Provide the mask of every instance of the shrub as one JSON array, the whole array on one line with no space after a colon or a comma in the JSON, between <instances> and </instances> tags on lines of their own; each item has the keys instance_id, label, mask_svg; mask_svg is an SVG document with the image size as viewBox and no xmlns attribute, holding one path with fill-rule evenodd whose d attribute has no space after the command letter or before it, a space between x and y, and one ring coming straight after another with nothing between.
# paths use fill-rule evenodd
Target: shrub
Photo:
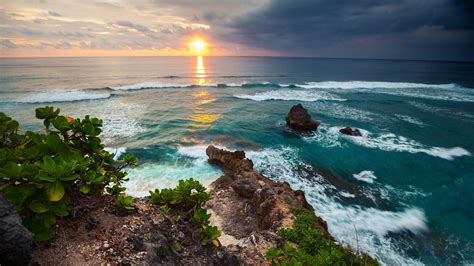
<instances>
[{"instance_id":1,"label":"shrub","mask_svg":"<svg viewBox=\"0 0 474 266\"><path fill-rule=\"evenodd\" d=\"M131 205L133 201L133 197L122 194L121 194L119 195L118 195L116 200L115 203L116 206L127 210L133 210L136 209L132 206Z\"/></svg>"},{"instance_id":2,"label":"shrub","mask_svg":"<svg viewBox=\"0 0 474 266\"><path fill-rule=\"evenodd\" d=\"M270 248L267 253L267 258L277 265L378 265L377 262L364 253L356 254L350 248L341 246L337 244L332 240L326 239L318 224L317 218L313 212L307 209L301 208L294 208L295 219L292 228L286 228L279 231L279 235L295 244L295 247L287 242L281 249L275 248Z\"/></svg>"},{"instance_id":3,"label":"shrub","mask_svg":"<svg viewBox=\"0 0 474 266\"><path fill-rule=\"evenodd\" d=\"M118 194L125 189L120 185L127 180L123 168L136 164L137 159L129 154L121 160L114 160L113 155L104 150L104 146L98 136L101 132L102 120L87 116L83 119L59 115L60 110L49 106L36 109L36 118L42 119L45 129L44 133L37 133L27 130L23 135L20 131L20 126L18 122L0 112L0 191L12 202L23 219L24 225L33 233L36 241L48 240L54 236L53 226L57 217L63 217L69 214L71 198L75 191L79 191L84 194L103 191L106 186L109 193Z\"/></svg>"},{"instance_id":4,"label":"shrub","mask_svg":"<svg viewBox=\"0 0 474 266\"><path fill-rule=\"evenodd\" d=\"M221 234L217 227L213 226L210 226L210 219L211 215L203 208L204 204L210 199L210 195L206 192L206 188L198 181L191 178L186 180L179 180L178 185L174 188L168 188L160 190L150 191L150 202L154 204L160 205L160 209L166 214L170 211L171 207L175 209L180 209L187 213L191 213L191 223L195 226L202 245L212 244L219 246L217 239Z\"/></svg>"}]
</instances>

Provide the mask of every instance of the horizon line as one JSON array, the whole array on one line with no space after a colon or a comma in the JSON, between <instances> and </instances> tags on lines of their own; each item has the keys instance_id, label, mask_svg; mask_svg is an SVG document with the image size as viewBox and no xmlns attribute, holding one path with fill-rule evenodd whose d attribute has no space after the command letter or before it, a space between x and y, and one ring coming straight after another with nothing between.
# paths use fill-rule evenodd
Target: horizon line
<instances>
[{"instance_id":1,"label":"horizon line","mask_svg":"<svg viewBox=\"0 0 474 266\"><path fill-rule=\"evenodd\" d=\"M95 55L91 56L86 55L82 56L0 56L0 59L23 59L64 58L112 58L116 57L120 58L133 57L196 57L200 56L205 57L243 57L266 58L289 58L312 59L325 59L348 60L368 60L401 61L411 61L434 62L440 62L463 63L474 63L474 61L466 60L453 60L431 59L416 59L394 58L375 58L353 57L332 57L310 56L299 56L277 55L128 55L103 55L97 56Z\"/></svg>"}]
</instances>

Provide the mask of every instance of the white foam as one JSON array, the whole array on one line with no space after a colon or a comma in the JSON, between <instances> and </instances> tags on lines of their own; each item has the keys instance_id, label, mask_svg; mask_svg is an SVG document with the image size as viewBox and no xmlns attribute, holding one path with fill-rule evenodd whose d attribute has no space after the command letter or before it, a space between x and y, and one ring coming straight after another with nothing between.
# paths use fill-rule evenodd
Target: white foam
<instances>
[{"instance_id":1,"label":"white foam","mask_svg":"<svg viewBox=\"0 0 474 266\"><path fill-rule=\"evenodd\" d=\"M110 147L105 147L104 150L108 151L110 153L114 154L114 160L118 160L119 159L121 155L125 153L127 149L126 147L118 147L114 148Z\"/></svg>"},{"instance_id":2,"label":"white foam","mask_svg":"<svg viewBox=\"0 0 474 266\"><path fill-rule=\"evenodd\" d=\"M100 94L87 91L83 90L47 90L49 91L44 91L36 93L31 94L19 99L15 99L15 102L22 103L41 103L62 102L81 101L86 100L90 100L105 99L111 97L111 94L105 93Z\"/></svg>"},{"instance_id":3,"label":"white foam","mask_svg":"<svg viewBox=\"0 0 474 266\"><path fill-rule=\"evenodd\" d=\"M338 147L342 147L345 145L344 144L341 140L339 131L340 127L328 127L324 124L319 126L317 131L310 133L307 135L303 135L302 137L305 141L312 142L317 142L320 146L328 148Z\"/></svg>"},{"instance_id":4,"label":"white foam","mask_svg":"<svg viewBox=\"0 0 474 266\"><path fill-rule=\"evenodd\" d=\"M312 89L328 89L344 91L349 93L356 92L372 93L389 94L389 95L406 97L448 101L470 102L474 102L474 95L472 90L467 88L462 87L456 84L428 84L418 83L396 82L355 81L327 81L323 82L310 82L303 84L298 84L297 87Z\"/></svg>"},{"instance_id":5,"label":"white foam","mask_svg":"<svg viewBox=\"0 0 474 266\"><path fill-rule=\"evenodd\" d=\"M297 90L281 89L279 90L273 90L255 94L251 95L234 95L234 97L242 99L248 99L256 101L278 100L297 101L313 102L316 101L344 101L346 100L335 95L331 94L327 92L319 91Z\"/></svg>"},{"instance_id":6,"label":"white foam","mask_svg":"<svg viewBox=\"0 0 474 266\"><path fill-rule=\"evenodd\" d=\"M409 123L417 125L423 127L427 125L418 119L407 115L397 114L395 114L395 118L396 117L401 120Z\"/></svg>"},{"instance_id":7,"label":"white foam","mask_svg":"<svg viewBox=\"0 0 474 266\"><path fill-rule=\"evenodd\" d=\"M357 174L353 174L353 177L358 180L368 183L373 183L375 179L377 179L373 171L372 171L365 170Z\"/></svg>"},{"instance_id":8,"label":"white foam","mask_svg":"<svg viewBox=\"0 0 474 266\"><path fill-rule=\"evenodd\" d=\"M472 154L463 148L459 147L448 148L438 147L429 147L410 139L390 133L381 134L377 136L365 130L359 129L363 136L351 136L343 135L343 137L358 145L370 148L375 148L386 151L391 151L415 153L422 153L448 160L454 160L455 157L469 156Z\"/></svg>"},{"instance_id":9,"label":"white foam","mask_svg":"<svg viewBox=\"0 0 474 266\"><path fill-rule=\"evenodd\" d=\"M425 88L448 89L452 89L461 88L456 84L428 84L418 83L396 82L388 82L366 81L325 81L323 82L308 82L304 84L297 84L298 87L306 88L331 89L371 89L380 88L389 89L412 88Z\"/></svg>"},{"instance_id":10,"label":"white foam","mask_svg":"<svg viewBox=\"0 0 474 266\"><path fill-rule=\"evenodd\" d=\"M139 197L148 196L150 191L156 188L160 189L165 188L175 187L178 181L182 179L194 178L207 186L217 178L222 175L222 171L218 168L207 163L207 156L205 152L207 146L201 145L196 146L186 147L181 147L177 149L177 153L183 157L191 159L190 161L184 162L177 161L173 163L169 162L149 164L143 165L137 168L127 169L128 177L131 179L123 185L127 188L127 193Z\"/></svg>"},{"instance_id":11,"label":"white foam","mask_svg":"<svg viewBox=\"0 0 474 266\"><path fill-rule=\"evenodd\" d=\"M184 88L192 86L192 84L171 83L151 82L143 82L145 83L141 83L129 85L119 86L109 87L110 89L115 90L136 90L154 88Z\"/></svg>"},{"instance_id":12,"label":"white foam","mask_svg":"<svg viewBox=\"0 0 474 266\"><path fill-rule=\"evenodd\" d=\"M387 234L393 232L409 231L416 234L427 230L427 220L423 211L416 207L409 207L400 211L388 211L354 205L344 206L336 200L336 195L327 191L328 187L325 183L318 181L324 178L320 176L311 178L300 174L297 170L299 165L305 164L297 160L297 151L287 146L280 149L267 149L247 152L247 156L253 160L256 169L266 175L276 180L289 182L292 188L303 190L310 204L315 208L316 214L328 222L328 227L331 234L337 241L370 254L385 264L394 265L408 265L421 264L420 262L409 258L405 255L400 253L393 245L390 238Z\"/></svg>"}]
</instances>

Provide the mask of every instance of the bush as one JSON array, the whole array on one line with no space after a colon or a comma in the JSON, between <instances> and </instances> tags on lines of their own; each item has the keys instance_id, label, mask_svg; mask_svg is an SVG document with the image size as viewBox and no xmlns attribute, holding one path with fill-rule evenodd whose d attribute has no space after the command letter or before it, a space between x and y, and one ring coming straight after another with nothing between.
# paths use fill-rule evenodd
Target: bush
<instances>
[{"instance_id":1,"label":"bush","mask_svg":"<svg viewBox=\"0 0 474 266\"><path fill-rule=\"evenodd\" d=\"M318 224L317 218L312 211L302 208L294 208L295 218L292 228L286 228L279 231L279 235L295 244L295 247L287 242L281 249L275 248L270 248L267 253L267 258L277 265L378 265L377 262L364 253L356 254L349 248L338 245L332 240L326 239Z\"/></svg>"},{"instance_id":2,"label":"bush","mask_svg":"<svg viewBox=\"0 0 474 266\"><path fill-rule=\"evenodd\" d=\"M210 219L211 215L203 208L204 204L210 199L210 195L206 192L206 188L198 181L191 178L187 180L179 180L178 185L174 188L169 188L160 190L150 191L150 202L154 204L160 205L160 209L166 214L171 210L170 206L174 209L180 209L187 213L191 213L191 223L195 226L202 245L212 244L219 246L217 239L222 233L214 226L210 226Z\"/></svg>"},{"instance_id":3,"label":"bush","mask_svg":"<svg viewBox=\"0 0 474 266\"><path fill-rule=\"evenodd\" d=\"M104 150L104 146L98 136L101 132L102 120L87 116L83 119L59 115L60 110L49 106L36 109L36 118L42 119L45 129L44 133L37 133L30 131L20 134L20 124L0 111L0 191L12 202L23 219L24 225L33 233L36 241L48 240L54 236L53 226L57 217L63 217L69 215L71 197L77 190L85 194L95 192L101 193L107 186L107 192L117 195L125 190L121 185L126 180L126 173L121 170L127 166L136 165L137 159L129 154L119 161L113 160L113 155Z\"/></svg>"}]
</instances>

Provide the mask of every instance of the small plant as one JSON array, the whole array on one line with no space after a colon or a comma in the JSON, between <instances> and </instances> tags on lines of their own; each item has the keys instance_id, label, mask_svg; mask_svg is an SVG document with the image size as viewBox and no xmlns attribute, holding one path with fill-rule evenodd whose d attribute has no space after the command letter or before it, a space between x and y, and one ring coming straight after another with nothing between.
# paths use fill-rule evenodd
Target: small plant
<instances>
[{"instance_id":1,"label":"small plant","mask_svg":"<svg viewBox=\"0 0 474 266\"><path fill-rule=\"evenodd\" d=\"M185 208L193 207L194 206L201 207L204 203L208 201L210 197L205 187L198 181L191 178L186 180L179 180L178 184L175 189L166 188L161 190L157 189L154 191L150 191L151 199L151 203L161 205L170 205L179 206Z\"/></svg>"},{"instance_id":2,"label":"small plant","mask_svg":"<svg viewBox=\"0 0 474 266\"><path fill-rule=\"evenodd\" d=\"M59 115L61 110L51 107L36 108L36 118L42 119L45 130L41 133L26 131L23 135L20 131L20 126L18 122L0 112L0 190L8 200L14 204L18 213L22 216L24 225L33 233L36 241L48 240L54 236L53 226L57 218L67 216L71 206L71 200L70 196L74 190L84 193L101 193L106 186L109 193L117 195L125 189L121 185L126 180L126 174L122 169L137 164L137 159L129 154L123 160L114 160L113 155L106 151L98 136L102 131L102 120L87 116L83 119Z\"/></svg>"},{"instance_id":3,"label":"small plant","mask_svg":"<svg viewBox=\"0 0 474 266\"><path fill-rule=\"evenodd\" d=\"M217 239L221 234L216 226L210 226L210 219L211 215L203 208L204 204L210 199L210 195L206 192L206 188L198 181L191 178L186 180L179 180L178 184L175 188L155 189L155 191L150 191L150 203L160 205L160 209L166 214L170 213L171 208L176 209L180 209L192 215L190 220L198 231L198 235L203 245L212 244L219 247L219 243ZM179 220L181 216L177 215L175 220Z\"/></svg>"},{"instance_id":4,"label":"small plant","mask_svg":"<svg viewBox=\"0 0 474 266\"><path fill-rule=\"evenodd\" d=\"M136 209L132 206L131 205L133 201L133 197L122 194L118 195L116 200L115 203L116 206L125 209L129 210L133 210Z\"/></svg>"},{"instance_id":5,"label":"small plant","mask_svg":"<svg viewBox=\"0 0 474 266\"><path fill-rule=\"evenodd\" d=\"M286 242L282 249L274 248L270 248L267 252L266 256L273 264L280 265L378 265L377 262L364 253L360 254L356 254L349 248L338 245L331 240L326 239L318 224L317 218L312 211L302 208L294 208L295 219L292 228L286 228L279 231L279 235L287 240L293 242L294 246Z\"/></svg>"}]
</instances>

